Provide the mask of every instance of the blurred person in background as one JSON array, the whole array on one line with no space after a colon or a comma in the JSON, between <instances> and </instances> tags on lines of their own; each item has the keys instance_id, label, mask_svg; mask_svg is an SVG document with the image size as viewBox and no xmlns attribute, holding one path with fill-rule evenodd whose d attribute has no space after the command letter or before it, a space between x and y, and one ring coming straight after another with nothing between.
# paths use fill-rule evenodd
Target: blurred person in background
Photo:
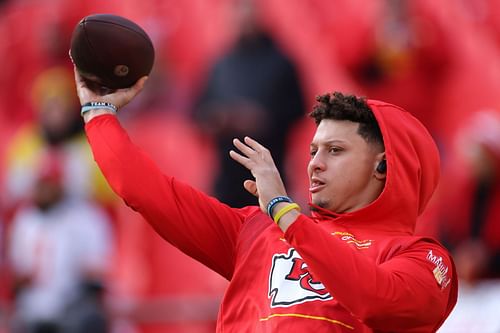
<instances>
[{"instance_id":1,"label":"blurred person in background","mask_svg":"<svg viewBox=\"0 0 500 333\"><path fill-rule=\"evenodd\" d=\"M495 333L500 331L500 321L497 315L500 304L500 110L493 108L478 110L464 119L454 137L454 144L443 164L443 181L440 187L438 199L434 204L435 215L430 222L435 222L438 227L435 233L453 254L455 261L460 284L457 306L447 322L440 329L439 333L472 332Z\"/></svg>"},{"instance_id":2,"label":"blurred person in background","mask_svg":"<svg viewBox=\"0 0 500 333\"><path fill-rule=\"evenodd\" d=\"M111 205L115 198L110 190L92 158L83 133L83 125L78 112L79 106L74 92L75 86L72 77L72 71L64 67L57 66L47 69L35 78L31 92L32 102L38 112L36 120L30 122L19 128L7 146L5 173L5 198L9 201L6 208L12 212L26 198L35 181L37 164L47 149L57 148L60 152L64 171L62 183L67 196L94 199L103 204Z\"/></svg>"},{"instance_id":3,"label":"blurred person in background","mask_svg":"<svg viewBox=\"0 0 500 333\"><path fill-rule=\"evenodd\" d=\"M454 56L450 52L449 37L445 35L435 18L427 12L435 10L424 1L417 2L394 0L379 0L372 11L370 18L370 29L359 42L364 46L359 47L359 52L353 54L347 59L342 55L343 63L363 93L374 98L391 101L396 104L401 106L416 116L430 131L440 144L435 119L438 110L435 102L443 80L449 69L449 61ZM338 53L343 53L343 45L338 43Z\"/></svg>"},{"instance_id":4,"label":"blurred person in background","mask_svg":"<svg viewBox=\"0 0 500 333\"><path fill-rule=\"evenodd\" d=\"M31 200L18 209L13 218L8 240L8 257L13 277L14 312L12 318L12 333L51 333L55 332L76 333L90 332L101 333L107 332L107 319L103 310L101 299L110 262L110 257L113 246L113 238L108 217L99 207L79 198L69 197L64 185L64 170L61 156L57 150L48 150L43 155L35 173L35 180L32 187Z\"/></svg>"},{"instance_id":5,"label":"blurred person in background","mask_svg":"<svg viewBox=\"0 0 500 333\"><path fill-rule=\"evenodd\" d=\"M106 214L113 214L113 206L115 202L115 197L110 190L92 158L90 151L85 141L82 122L79 118L78 104L74 91L75 87L71 69L63 66L55 66L42 71L39 75L35 76L27 97L37 111L36 119L25 123L16 130L6 143L6 153L2 156L4 175L1 214L5 226L4 238L9 235L15 219L24 209L26 204L32 205L33 188L37 187L39 166L44 162L47 151L57 150L61 171L59 185L63 187L64 197L76 200L91 200L106 208ZM17 277L10 274L7 266L1 279L3 287L2 296L8 305L11 301L7 286L13 283L12 279Z\"/></svg>"},{"instance_id":6,"label":"blurred person in background","mask_svg":"<svg viewBox=\"0 0 500 333\"><path fill-rule=\"evenodd\" d=\"M254 2L246 0L239 0L234 2L234 25L237 30L237 36L231 48L214 63L207 78L194 111L194 120L214 138L218 156L219 168L215 181L215 196L223 202L236 207L240 207L253 203L255 199L240 186L246 178L247 172L243 167L234 164L226 154L231 147L231 138L249 135L268 146L273 152L277 166L281 171L286 151L287 137L292 127L304 114L303 95L298 76L294 65L281 50L273 38L260 23L258 9Z\"/></svg>"},{"instance_id":7,"label":"blurred person in background","mask_svg":"<svg viewBox=\"0 0 500 333\"><path fill-rule=\"evenodd\" d=\"M500 112L496 109L485 109L477 112L465 119L464 123L455 136L455 147L444 168L444 180L440 206L441 210L439 216L441 228L440 237L445 244L453 251L458 274L462 281L469 284L473 284L483 279L500 278Z\"/></svg>"}]
</instances>

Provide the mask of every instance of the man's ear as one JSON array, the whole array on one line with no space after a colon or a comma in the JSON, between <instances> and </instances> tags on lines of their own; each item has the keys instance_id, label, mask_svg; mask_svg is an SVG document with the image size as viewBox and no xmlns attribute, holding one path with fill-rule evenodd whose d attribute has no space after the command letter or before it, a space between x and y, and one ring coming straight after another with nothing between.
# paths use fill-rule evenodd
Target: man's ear
<instances>
[{"instance_id":1,"label":"man's ear","mask_svg":"<svg viewBox=\"0 0 500 333\"><path fill-rule=\"evenodd\" d=\"M387 164L385 156L385 152L383 152L377 155L377 163L375 168L374 175L378 180L385 180L387 172Z\"/></svg>"}]
</instances>

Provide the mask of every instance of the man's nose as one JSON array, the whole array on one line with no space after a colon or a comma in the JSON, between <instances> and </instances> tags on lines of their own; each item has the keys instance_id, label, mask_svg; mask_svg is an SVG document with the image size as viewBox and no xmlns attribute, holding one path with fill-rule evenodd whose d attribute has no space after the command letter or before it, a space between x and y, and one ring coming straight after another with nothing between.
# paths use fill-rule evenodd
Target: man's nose
<instances>
[{"instance_id":1,"label":"man's nose","mask_svg":"<svg viewBox=\"0 0 500 333\"><path fill-rule=\"evenodd\" d=\"M309 163L309 166L311 170L325 170L326 166L326 165L323 158L321 153L317 152L314 156L313 155Z\"/></svg>"}]
</instances>

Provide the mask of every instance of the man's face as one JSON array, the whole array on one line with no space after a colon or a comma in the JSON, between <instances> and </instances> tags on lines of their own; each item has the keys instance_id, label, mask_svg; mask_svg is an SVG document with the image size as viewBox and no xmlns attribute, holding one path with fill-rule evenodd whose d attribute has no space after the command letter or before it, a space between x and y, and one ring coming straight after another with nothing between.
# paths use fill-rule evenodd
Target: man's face
<instances>
[{"instance_id":1,"label":"man's face","mask_svg":"<svg viewBox=\"0 0 500 333\"><path fill-rule=\"evenodd\" d=\"M377 198L384 186L385 175L376 172L376 167L383 156L383 148L373 144L368 144L357 132L359 124L349 121L343 121L324 119L319 124L311 144L311 159L308 166L312 203L326 209L339 213L354 211L366 206Z\"/></svg>"}]
</instances>

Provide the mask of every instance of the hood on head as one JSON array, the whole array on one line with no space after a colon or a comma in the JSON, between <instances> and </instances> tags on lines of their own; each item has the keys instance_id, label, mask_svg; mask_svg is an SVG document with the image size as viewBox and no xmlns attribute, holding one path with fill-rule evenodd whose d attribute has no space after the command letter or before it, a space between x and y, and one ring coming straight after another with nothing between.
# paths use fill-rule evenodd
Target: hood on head
<instances>
[{"instance_id":1,"label":"hood on head","mask_svg":"<svg viewBox=\"0 0 500 333\"><path fill-rule=\"evenodd\" d=\"M343 214L336 214L319 209L319 215L333 217L342 223L364 224L376 229L410 234L414 232L417 218L424 210L436 188L440 177L440 163L439 152L433 139L421 122L408 112L397 106L377 100L366 100L372 110L381 130L384 142L387 164L386 183L383 191L377 199L369 205L359 210Z\"/></svg>"}]
</instances>

